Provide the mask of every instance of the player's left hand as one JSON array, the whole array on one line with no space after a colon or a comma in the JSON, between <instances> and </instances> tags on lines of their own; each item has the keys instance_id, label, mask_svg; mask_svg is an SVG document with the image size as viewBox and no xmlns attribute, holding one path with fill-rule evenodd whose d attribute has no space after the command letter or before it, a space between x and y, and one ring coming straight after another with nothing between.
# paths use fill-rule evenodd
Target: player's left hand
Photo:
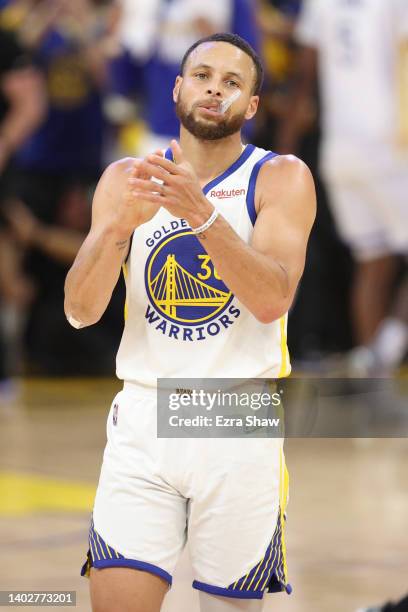
<instances>
[{"instance_id":1,"label":"player's left hand","mask_svg":"<svg viewBox=\"0 0 408 612\"><path fill-rule=\"evenodd\" d=\"M206 221L213 211L213 207L203 194L198 178L192 166L185 158L182 150L177 141L173 139L171 146L174 162L156 154L147 156L139 166L143 173L160 180L162 184L149 180L134 178L129 179L135 197L163 206L174 216L186 219L191 227L198 227Z\"/></svg>"}]
</instances>

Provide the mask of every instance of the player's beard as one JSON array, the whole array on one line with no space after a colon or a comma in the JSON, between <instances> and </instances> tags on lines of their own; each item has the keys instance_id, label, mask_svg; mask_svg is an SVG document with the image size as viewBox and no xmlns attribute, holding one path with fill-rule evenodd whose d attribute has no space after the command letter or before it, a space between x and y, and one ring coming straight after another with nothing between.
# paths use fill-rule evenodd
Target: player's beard
<instances>
[{"instance_id":1,"label":"player's beard","mask_svg":"<svg viewBox=\"0 0 408 612\"><path fill-rule=\"evenodd\" d=\"M176 105L176 113L181 123L185 129L198 139L212 141L222 139L232 135L240 131L242 127L246 122L245 113L236 114L213 122L196 119L194 115L196 109L194 106L190 111L182 101L180 95Z\"/></svg>"}]
</instances>

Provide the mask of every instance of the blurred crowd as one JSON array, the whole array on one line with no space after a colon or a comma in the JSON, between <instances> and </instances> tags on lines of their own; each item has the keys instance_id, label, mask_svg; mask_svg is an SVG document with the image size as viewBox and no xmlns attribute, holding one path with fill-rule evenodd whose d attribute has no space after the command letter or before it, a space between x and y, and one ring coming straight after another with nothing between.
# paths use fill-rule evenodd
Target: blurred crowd
<instances>
[{"instance_id":1,"label":"blurred crowd","mask_svg":"<svg viewBox=\"0 0 408 612\"><path fill-rule=\"evenodd\" d=\"M170 93L184 52L196 39L218 31L232 31L247 39L263 58L267 74L258 115L244 135L256 145L282 153L296 153L314 172L318 194L318 215L310 242L305 273L290 315L289 340L293 361L301 370L343 372L353 375L383 375L401 366L407 351L408 289L406 279L406 256L408 248L408 93L407 70L396 68L405 61L408 42L408 11L399 0L373 0L362 25L357 1L348 0L57 0L0 0L0 388L7 391L8 379L15 375L111 375L123 324L124 284L120 283L100 324L77 332L66 323L63 310L63 281L90 224L92 192L105 165L125 155L138 156L166 146L179 130ZM366 33L356 42L353 37L354 26Z\"/></svg>"}]
</instances>

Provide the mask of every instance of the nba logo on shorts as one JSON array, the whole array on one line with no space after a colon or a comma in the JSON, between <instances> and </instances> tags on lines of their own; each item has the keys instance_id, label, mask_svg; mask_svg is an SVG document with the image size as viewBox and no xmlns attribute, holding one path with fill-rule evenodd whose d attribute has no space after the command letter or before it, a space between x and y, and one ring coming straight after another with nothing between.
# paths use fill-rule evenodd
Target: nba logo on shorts
<instances>
[{"instance_id":1,"label":"nba logo on shorts","mask_svg":"<svg viewBox=\"0 0 408 612\"><path fill-rule=\"evenodd\" d=\"M117 425L118 417L118 404L114 404L113 409L113 425L115 426Z\"/></svg>"}]
</instances>

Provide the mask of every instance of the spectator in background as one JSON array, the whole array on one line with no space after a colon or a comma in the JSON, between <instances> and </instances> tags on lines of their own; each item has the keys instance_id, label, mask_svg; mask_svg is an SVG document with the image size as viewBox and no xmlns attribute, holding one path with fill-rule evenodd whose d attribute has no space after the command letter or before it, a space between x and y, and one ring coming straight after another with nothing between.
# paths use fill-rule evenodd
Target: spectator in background
<instances>
[{"instance_id":1,"label":"spectator in background","mask_svg":"<svg viewBox=\"0 0 408 612\"><path fill-rule=\"evenodd\" d=\"M114 330L109 327L84 339L84 346L78 347L78 340L66 324L63 315L63 285L66 272L75 254L72 244L79 244L89 227L92 192L101 171L106 124L102 109L107 77L107 58L111 52L114 39L116 9L114 5L86 0L71 2L64 0L39 0L30 7L20 24L19 35L31 49L36 62L45 75L49 102L48 113L41 125L16 154L12 188L13 196L7 215L16 239L27 249L26 269L36 288L36 296L29 313L26 334L26 350L30 371L52 374L73 373L96 373L110 370L120 332L121 310L116 309L117 324ZM53 232L52 249L45 237L45 228ZM20 220L28 223L28 230L17 231ZM71 353L82 356L83 362L74 364ZM48 244L38 243L41 235Z\"/></svg>"},{"instance_id":2,"label":"spectator in background","mask_svg":"<svg viewBox=\"0 0 408 612\"><path fill-rule=\"evenodd\" d=\"M299 62L299 76L292 106L280 143L282 150L294 150L303 126L303 110L311 98L317 72L320 79L323 120L323 139L320 158L320 168L329 190L331 204L340 234L351 249L356 263L356 269L352 289L352 312L357 346L348 359L351 373L374 373L386 370L400 361L406 349L408 334L407 324L399 315L388 318L393 285L396 277L396 256L408 253L408 139L403 132L405 105L401 103L398 75L398 61L402 76L407 72L408 6L405 0L372 0L368 2L337 0L305 0L296 32L297 39L302 46Z\"/></svg>"},{"instance_id":3,"label":"spectator in background","mask_svg":"<svg viewBox=\"0 0 408 612\"><path fill-rule=\"evenodd\" d=\"M18 42L14 33L0 28L0 312L3 313L11 304L13 308L19 308L27 303L31 293L30 286L22 274L17 255L4 216L3 206L8 193L10 173L14 155L19 147L37 126L43 117L46 104L43 80L39 72L33 68L27 53ZM5 331L0 319L0 396L5 395L9 373L4 339Z\"/></svg>"},{"instance_id":4,"label":"spectator in background","mask_svg":"<svg viewBox=\"0 0 408 612\"><path fill-rule=\"evenodd\" d=\"M264 59L266 76L263 96L257 126L258 140L262 139L266 148L271 147L271 142L275 143L275 134L276 128L286 111L290 94L290 87L293 77L294 53L293 31L300 8L300 0L261 0L258 15L258 22L262 36L262 48Z\"/></svg>"},{"instance_id":5,"label":"spectator in background","mask_svg":"<svg viewBox=\"0 0 408 612\"><path fill-rule=\"evenodd\" d=\"M137 150L137 154L143 156L150 152L159 148L166 148L170 139L178 136L178 121L171 96L161 92L171 92L178 73L181 60L184 52L195 40L219 31L229 31L238 34L247 40L255 49L259 49L259 40L256 22L256 13L257 3L250 0L154 0L135 3L130 0L123 0L123 13L122 40L126 52L112 64L112 84L115 91L123 96L130 96L135 93L142 94L144 101L144 117L148 130Z\"/></svg>"},{"instance_id":6,"label":"spectator in background","mask_svg":"<svg viewBox=\"0 0 408 612\"><path fill-rule=\"evenodd\" d=\"M98 178L102 163L103 140L105 128L102 105L107 79L107 60L112 48L113 24L110 16L95 0L77 0L73 3L66 0L40 0L28 14L20 29L21 38L31 48L37 63L46 75L49 99L49 114L40 128L19 152L18 159L19 167L23 170L45 172L61 178L67 174L82 179L86 185Z\"/></svg>"}]
</instances>

